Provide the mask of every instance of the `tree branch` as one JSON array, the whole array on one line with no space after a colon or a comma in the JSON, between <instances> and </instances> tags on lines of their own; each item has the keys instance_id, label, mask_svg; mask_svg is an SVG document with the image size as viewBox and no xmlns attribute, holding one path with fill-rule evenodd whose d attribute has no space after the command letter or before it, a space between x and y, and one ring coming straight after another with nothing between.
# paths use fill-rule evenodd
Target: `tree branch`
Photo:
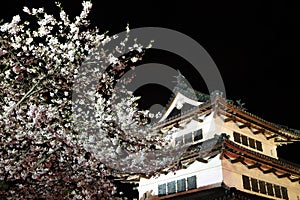
<instances>
[{"instance_id":1,"label":"tree branch","mask_svg":"<svg viewBox=\"0 0 300 200\"><path fill-rule=\"evenodd\" d=\"M33 86L23 97L21 100L20 100L5 113L4 115L6 118L8 114L9 115L12 110L16 107L20 105L28 96L30 96L31 93L37 86L43 78L41 79L34 85Z\"/></svg>"}]
</instances>

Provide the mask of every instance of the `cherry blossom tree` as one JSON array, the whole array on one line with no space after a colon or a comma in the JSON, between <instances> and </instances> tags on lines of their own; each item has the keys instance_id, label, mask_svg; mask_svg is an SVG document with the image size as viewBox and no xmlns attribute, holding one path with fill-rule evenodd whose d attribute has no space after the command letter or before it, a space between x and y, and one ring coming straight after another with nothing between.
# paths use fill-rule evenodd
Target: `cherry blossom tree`
<instances>
[{"instance_id":1,"label":"cherry blossom tree","mask_svg":"<svg viewBox=\"0 0 300 200\"><path fill-rule=\"evenodd\" d=\"M84 0L82 13L71 21L58 2L57 6L61 9L58 20L52 15L46 13L43 8L35 9L23 8L29 19L36 19L35 23L29 20L22 20L19 14L14 16L11 22L2 24L0 28L0 78L1 82L0 89L0 199L112 199L117 190L111 178L116 172L84 148L84 141L80 139L79 134L72 126L73 121L72 112L72 95L74 82L82 63L96 46L105 46L109 41L115 39L105 34L100 34L98 28L90 28L90 24L87 18L92 6L91 2ZM99 74L99 80L98 101L100 103L98 116L108 115L112 99L117 98L111 94L114 89L113 85L117 77L141 57L143 51L141 45L134 45L131 49L131 55L119 59L114 56L114 52L124 50L127 39L125 38L113 52L106 52L104 48L100 51L102 66L112 65L110 69ZM129 101L120 101L118 106L131 108L131 121L140 124L144 123L143 119L144 114L136 109L135 97L125 89ZM113 123L109 120L102 120L102 123ZM111 126L107 131L112 131L113 126Z\"/></svg>"},{"instance_id":2,"label":"cherry blossom tree","mask_svg":"<svg viewBox=\"0 0 300 200\"><path fill-rule=\"evenodd\" d=\"M169 163L176 167L175 161L180 147L171 148L168 144L169 138L162 138L148 121L155 115L146 111L138 110L135 96L126 89L126 84L133 79L120 79L124 73L132 68L142 58L146 48L151 47L151 40L147 46L143 46L134 40L133 45L128 45L130 30L126 27L126 38L120 38L101 34L97 27L91 29L88 15L92 7L91 2L84 0L82 13L71 21L59 3L60 14L57 18L45 12L43 8L31 9L24 7L25 15L15 15L11 22L3 23L0 27L0 137L0 197L6 199L116 199L117 189L114 184L113 178L127 172L148 175L153 174ZM111 49L106 48L111 41L118 41L118 45ZM90 88L95 79L97 84Z\"/></svg>"}]
</instances>

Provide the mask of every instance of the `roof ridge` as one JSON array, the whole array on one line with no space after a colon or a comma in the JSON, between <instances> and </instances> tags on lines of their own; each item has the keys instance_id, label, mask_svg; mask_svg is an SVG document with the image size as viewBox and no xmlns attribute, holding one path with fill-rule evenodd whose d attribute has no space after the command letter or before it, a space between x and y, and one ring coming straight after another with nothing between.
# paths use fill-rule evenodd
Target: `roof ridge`
<instances>
[{"instance_id":1,"label":"roof ridge","mask_svg":"<svg viewBox=\"0 0 300 200\"><path fill-rule=\"evenodd\" d=\"M290 167L288 168L293 169L299 171L299 175L300 173L300 165L298 165L295 163L288 161L290 162L285 162L284 159L277 159L273 157L257 152L244 147L228 139L225 139L225 143L226 142L234 146L246 151L251 154L256 155L264 159L266 159L272 161L272 162L280 165L283 166Z\"/></svg>"},{"instance_id":2,"label":"roof ridge","mask_svg":"<svg viewBox=\"0 0 300 200\"><path fill-rule=\"evenodd\" d=\"M265 123L273 126L280 129L280 130L289 132L296 135L300 136L300 130L291 128L287 127L289 126L279 124L272 122L269 121L264 119L261 117L255 114L251 113L250 112L245 110L246 109L241 109L237 106L233 104L228 104L231 106L248 115L257 119L258 120L259 120ZM227 99L223 99L226 101L227 103Z\"/></svg>"}]
</instances>

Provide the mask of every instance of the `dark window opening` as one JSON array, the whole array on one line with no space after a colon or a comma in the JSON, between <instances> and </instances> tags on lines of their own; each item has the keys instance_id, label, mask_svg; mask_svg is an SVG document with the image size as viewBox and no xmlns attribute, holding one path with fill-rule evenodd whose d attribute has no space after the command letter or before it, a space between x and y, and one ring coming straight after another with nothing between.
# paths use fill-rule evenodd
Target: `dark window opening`
<instances>
[{"instance_id":1,"label":"dark window opening","mask_svg":"<svg viewBox=\"0 0 300 200\"><path fill-rule=\"evenodd\" d=\"M256 146L257 150L262 151L263 151L262 147L262 143L260 141L256 141Z\"/></svg>"},{"instance_id":2,"label":"dark window opening","mask_svg":"<svg viewBox=\"0 0 300 200\"><path fill-rule=\"evenodd\" d=\"M255 145L255 140L251 138L249 138L249 146L254 149L256 148Z\"/></svg>"},{"instance_id":3,"label":"dark window opening","mask_svg":"<svg viewBox=\"0 0 300 200\"><path fill-rule=\"evenodd\" d=\"M258 192L259 191L258 187L258 183L257 179L251 178L251 181L252 191Z\"/></svg>"},{"instance_id":4,"label":"dark window opening","mask_svg":"<svg viewBox=\"0 0 300 200\"><path fill-rule=\"evenodd\" d=\"M287 199L285 200L289 199L288 197L288 193L287 188L277 185L260 180L254 179L256 178L251 178L247 176L243 175L242 177L243 185L244 189L250 190L254 192L259 192L257 193L265 194L271 196L275 196L278 198Z\"/></svg>"},{"instance_id":5,"label":"dark window opening","mask_svg":"<svg viewBox=\"0 0 300 200\"><path fill-rule=\"evenodd\" d=\"M236 132L233 133L234 139L234 141L238 143L241 143L240 134Z\"/></svg>"},{"instance_id":6,"label":"dark window opening","mask_svg":"<svg viewBox=\"0 0 300 200\"><path fill-rule=\"evenodd\" d=\"M274 196L273 185L271 183L267 183L267 191L268 195L273 196Z\"/></svg>"},{"instance_id":7,"label":"dark window opening","mask_svg":"<svg viewBox=\"0 0 300 200\"><path fill-rule=\"evenodd\" d=\"M186 180L184 179L180 179L182 180L177 180L177 192L181 192L186 191Z\"/></svg>"},{"instance_id":8,"label":"dark window opening","mask_svg":"<svg viewBox=\"0 0 300 200\"><path fill-rule=\"evenodd\" d=\"M202 129L195 131L194 134L194 141L197 141L203 139L203 136Z\"/></svg>"},{"instance_id":9,"label":"dark window opening","mask_svg":"<svg viewBox=\"0 0 300 200\"><path fill-rule=\"evenodd\" d=\"M283 199L287 199L286 200L288 199L288 195L287 188L283 187L281 187L282 195Z\"/></svg>"},{"instance_id":10,"label":"dark window opening","mask_svg":"<svg viewBox=\"0 0 300 200\"><path fill-rule=\"evenodd\" d=\"M275 195L277 197L281 198L281 191L280 186L276 185L274 185Z\"/></svg>"},{"instance_id":11,"label":"dark window opening","mask_svg":"<svg viewBox=\"0 0 300 200\"><path fill-rule=\"evenodd\" d=\"M176 186L175 181L174 181L167 183L168 190L168 194L172 194L176 192Z\"/></svg>"},{"instance_id":12,"label":"dark window opening","mask_svg":"<svg viewBox=\"0 0 300 200\"><path fill-rule=\"evenodd\" d=\"M192 140L192 133L187 133L189 134L185 134L184 138L185 140L185 144L194 142Z\"/></svg>"},{"instance_id":13,"label":"dark window opening","mask_svg":"<svg viewBox=\"0 0 300 200\"><path fill-rule=\"evenodd\" d=\"M242 177L244 189L251 190L250 181L249 177L248 176L244 176L244 174Z\"/></svg>"},{"instance_id":14,"label":"dark window opening","mask_svg":"<svg viewBox=\"0 0 300 200\"><path fill-rule=\"evenodd\" d=\"M266 185L264 181L259 181L259 187L260 193L265 194L267 193L266 189Z\"/></svg>"},{"instance_id":15,"label":"dark window opening","mask_svg":"<svg viewBox=\"0 0 300 200\"><path fill-rule=\"evenodd\" d=\"M262 144L261 142L249 137L243 135L236 132L233 132L234 141L238 143L240 143L246 146L248 146L254 149L256 149L260 151L263 151Z\"/></svg>"},{"instance_id":16,"label":"dark window opening","mask_svg":"<svg viewBox=\"0 0 300 200\"><path fill-rule=\"evenodd\" d=\"M158 185L158 196L161 196L166 195L166 184L160 184L162 185Z\"/></svg>"},{"instance_id":17,"label":"dark window opening","mask_svg":"<svg viewBox=\"0 0 300 200\"><path fill-rule=\"evenodd\" d=\"M196 176L191 176L193 177L188 177L187 180L188 186L188 190L195 189L196 187Z\"/></svg>"},{"instance_id":18,"label":"dark window opening","mask_svg":"<svg viewBox=\"0 0 300 200\"><path fill-rule=\"evenodd\" d=\"M183 143L183 137L181 136L176 138L175 139L175 145L182 145Z\"/></svg>"},{"instance_id":19,"label":"dark window opening","mask_svg":"<svg viewBox=\"0 0 300 200\"><path fill-rule=\"evenodd\" d=\"M248 138L246 136L242 135L242 144L246 146L248 146Z\"/></svg>"}]
</instances>

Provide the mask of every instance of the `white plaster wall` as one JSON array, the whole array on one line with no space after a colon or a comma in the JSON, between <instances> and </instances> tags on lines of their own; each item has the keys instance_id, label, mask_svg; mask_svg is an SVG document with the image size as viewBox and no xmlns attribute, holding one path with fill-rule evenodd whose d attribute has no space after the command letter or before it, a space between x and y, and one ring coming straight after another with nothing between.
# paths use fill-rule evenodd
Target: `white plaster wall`
<instances>
[{"instance_id":1,"label":"white plaster wall","mask_svg":"<svg viewBox=\"0 0 300 200\"><path fill-rule=\"evenodd\" d=\"M203 122L199 122L194 120L192 120L188 123L183 126L185 128L183 129L177 128L179 129L173 128L174 132L170 133L170 135L172 135L173 142L172 140L173 147L175 144L175 138L180 137L178 136L183 136L188 133L190 133L197 130L202 129L203 137L204 138L196 142L200 142L213 138L215 134L219 134L222 129L219 123L213 116L214 112L213 111L210 115L206 116L203 120Z\"/></svg>"},{"instance_id":2,"label":"white plaster wall","mask_svg":"<svg viewBox=\"0 0 300 200\"><path fill-rule=\"evenodd\" d=\"M147 178L141 178L138 189L139 193L139 198L141 198L143 194L147 191L151 191L152 189L152 195L158 195L158 185L161 184L167 183L172 181L176 181L180 179L187 178L196 175L197 185L197 187L201 187L217 183L221 183L223 179L221 161L219 157L220 156L216 156L207 163L203 163L196 161L192 164L186 169L183 169L176 172L176 174L172 173L170 173L166 175L160 175L159 177L155 178L145 179Z\"/></svg>"}]
</instances>

